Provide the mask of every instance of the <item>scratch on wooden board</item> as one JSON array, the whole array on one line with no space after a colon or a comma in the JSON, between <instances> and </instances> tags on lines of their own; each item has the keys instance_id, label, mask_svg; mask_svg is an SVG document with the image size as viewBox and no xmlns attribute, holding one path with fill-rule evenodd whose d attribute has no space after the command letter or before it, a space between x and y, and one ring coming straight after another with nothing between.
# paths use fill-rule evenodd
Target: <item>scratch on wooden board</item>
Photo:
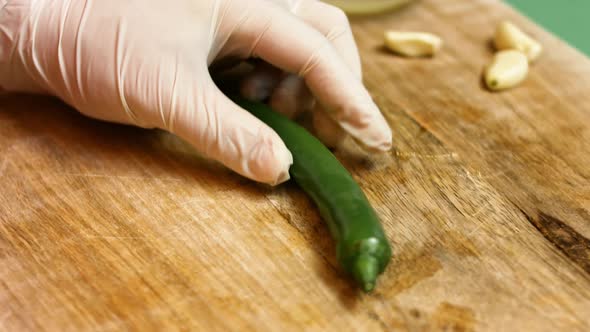
<instances>
[{"instance_id":1,"label":"scratch on wooden board","mask_svg":"<svg viewBox=\"0 0 590 332\"><path fill-rule=\"evenodd\" d=\"M465 177L473 184L476 189L480 190L485 189L484 186L485 183L482 181L481 177L479 177L473 174L468 170L466 170Z\"/></svg>"},{"instance_id":2,"label":"scratch on wooden board","mask_svg":"<svg viewBox=\"0 0 590 332\"><path fill-rule=\"evenodd\" d=\"M137 236L113 236L101 235L98 235L94 236L84 236L81 238L86 239L104 239L111 240L109 239L117 240L136 239L147 239L147 237Z\"/></svg>"},{"instance_id":3,"label":"scratch on wooden board","mask_svg":"<svg viewBox=\"0 0 590 332\"><path fill-rule=\"evenodd\" d=\"M474 180L485 180L498 178L504 175L508 174L508 171L504 170L489 174L485 174L480 171L472 172L468 170L466 170L465 177L466 178L470 180L475 184Z\"/></svg>"},{"instance_id":4,"label":"scratch on wooden board","mask_svg":"<svg viewBox=\"0 0 590 332\"><path fill-rule=\"evenodd\" d=\"M415 158L422 159L429 159L433 160L440 159L449 159L453 160L458 158L458 154L454 152L450 153L436 154L423 154L415 152L395 151L395 155L400 158L405 159Z\"/></svg>"},{"instance_id":5,"label":"scratch on wooden board","mask_svg":"<svg viewBox=\"0 0 590 332\"><path fill-rule=\"evenodd\" d=\"M504 170L489 174L483 174L479 171L478 170L477 176L482 179L495 179L503 176L509 173L507 172L509 171Z\"/></svg>"},{"instance_id":6,"label":"scratch on wooden board","mask_svg":"<svg viewBox=\"0 0 590 332\"><path fill-rule=\"evenodd\" d=\"M469 217L474 218L478 216L483 212L489 208L491 204L491 202L489 201L487 201L486 204L482 205L477 211L469 215Z\"/></svg>"},{"instance_id":7,"label":"scratch on wooden board","mask_svg":"<svg viewBox=\"0 0 590 332\"><path fill-rule=\"evenodd\" d=\"M482 224L481 223L479 224L472 230L467 233L466 236L467 237L469 238L481 229Z\"/></svg>"},{"instance_id":8,"label":"scratch on wooden board","mask_svg":"<svg viewBox=\"0 0 590 332\"><path fill-rule=\"evenodd\" d=\"M115 175L106 174L88 173L71 173L65 172L67 173L58 173L57 175L67 176L80 177L86 177L105 178L112 179L135 180L156 180L167 181L182 182L182 179L174 178L153 177L141 176L137 176Z\"/></svg>"},{"instance_id":9,"label":"scratch on wooden board","mask_svg":"<svg viewBox=\"0 0 590 332\"><path fill-rule=\"evenodd\" d=\"M125 324L126 324L126 320L122 320L118 317L114 317L107 320L103 323L101 323L97 326L92 328L92 331L96 332L107 331L124 330Z\"/></svg>"}]
</instances>

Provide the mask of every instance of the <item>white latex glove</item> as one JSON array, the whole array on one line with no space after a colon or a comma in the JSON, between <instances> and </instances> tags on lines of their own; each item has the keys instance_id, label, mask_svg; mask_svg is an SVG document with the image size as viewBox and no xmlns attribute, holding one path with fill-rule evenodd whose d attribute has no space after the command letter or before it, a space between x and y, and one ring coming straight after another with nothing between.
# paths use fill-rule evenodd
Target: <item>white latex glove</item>
<instances>
[{"instance_id":1,"label":"white latex glove","mask_svg":"<svg viewBox=\"0 0 590 332\"><path fill-rule=\"evenodd\" d=\"M303 77L306 87L297 76L289 76L280 83L268 85L267 91L274 90L271 103L280 110L288 112L294 94L314 96L328 113L316 112L319 126L323 126L324 136L339 136L342 129L368 148L385 151L391 148L391 130L360 80L360 65L355 45L345 16L335 8L313 0L0 0L0 84L5 90L48 94L56 96L86 115L98 119L150 128L160 128L176 134L190 143L200 152L251 179L273 185L287 180L292 157L276 132L236 105L218 90L209 74L208 67L214 61L229 57L249 58L258 57L277 68ZM256 82L262 82L258 72L244 82L245 93L257 91Z\"/></svg>"}]
</instances>

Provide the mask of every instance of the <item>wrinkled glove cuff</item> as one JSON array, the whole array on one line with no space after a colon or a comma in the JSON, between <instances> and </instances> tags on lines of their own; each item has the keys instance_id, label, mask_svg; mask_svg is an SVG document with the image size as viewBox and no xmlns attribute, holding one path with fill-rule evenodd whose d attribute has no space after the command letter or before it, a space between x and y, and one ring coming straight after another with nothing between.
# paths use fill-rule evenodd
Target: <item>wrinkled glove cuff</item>
<instances>
[{"instance_id":1,"label":"wrinkled glove cuff","mask_svg":"<svg viewBox=\"0 0 590 332\"><path fill-rule=\"evenodd\" d=\"M31 79L27 73L23 64L20 58L18 47L20 37L25 27L25 22L31 12L31 8L39 2L38 0L0 0L0 91L4 90L26 92L39 92L39 88Z\"/></svg>"}]
</instances>

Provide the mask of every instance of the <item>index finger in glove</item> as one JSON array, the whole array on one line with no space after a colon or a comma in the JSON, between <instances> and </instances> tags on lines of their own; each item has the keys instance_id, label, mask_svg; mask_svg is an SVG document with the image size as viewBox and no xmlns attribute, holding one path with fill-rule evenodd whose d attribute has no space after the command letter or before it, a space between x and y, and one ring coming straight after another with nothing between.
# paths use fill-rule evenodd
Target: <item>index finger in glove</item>
<instances>
[{"instance_id":1,"label":"index finger in glove","mask_svg":"<svg viewBox=\"0 0 590 332\"><path fill-rule=\"evenodd\" d=\"M292 10L299 17L322 33L332 44L337 52L353 73L360 79L362 76L362 69L358 51L347 16L342 10L334 6L315 0L301 0ZM331 147L337 147L345 139L346 135L344 131L325 111L320 105L315 107L313 114L313 124L317 136L327 145Z\"/></svg>"},{"instance_id":2,"label":"index finger in glove","mask_svg":"<svg viewBox=\"0 0 590 332\"><path fill-rule=\"evenodd\" d=\"M360 80L340 57L328 39L318 31L287 11L272 5L251 14L252 24L244 24L244 28L237 32L253 42L252 55L257 56L276 66L304 77L307 84L318 101L329 111L332 118L354 138L368 148L375 150L386 151L390 149L392 144L391 131L387 123Z\"/></svg>"},{"instance_id":3,"label":"index finger in glove","mask_svg":"<svg viewBox=\"0 0 590 332\"><path fill-rule=\"evenodd\" d=\"M362 69L357 46L346 14L340 9L336 7L317 0L301 0L293 10L296 15L323 34L332 44L340 56L348 66L351 71L359 78L362 76Z\"/></svg>"}]
</instances>

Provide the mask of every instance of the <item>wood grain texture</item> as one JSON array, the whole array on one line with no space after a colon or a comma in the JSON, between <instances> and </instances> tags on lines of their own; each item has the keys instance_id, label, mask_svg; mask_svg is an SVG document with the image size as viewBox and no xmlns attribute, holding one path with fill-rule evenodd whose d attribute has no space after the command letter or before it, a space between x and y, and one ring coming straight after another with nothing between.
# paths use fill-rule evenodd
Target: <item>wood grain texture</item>
<instances>
[{"instance_id":1,"label":"wood grain texture","mask_svg":"<svg viewBox=\"0 0 590 332\"><path fill-rule=\"evenodd\" d=\"M310 201L291 183L273 190L257 185L195 155L187 145L168 134L103 123L85 118L53 99L14 95L0 100L0 330L11 331L166 331L183 330L214 331L240 330L277 331L586 331L590 329L590 80L590 60L531 23L500 2L488 0L424 0L399 12L371 19L354 19L353 27L363 59L365 82L394 130L395 151L385 156L366 156L351 145L336 154L362 186L381 217L395 254L375 293L363 295L338 270L330 236ZM481 69L493 57L488 43L496 22L509 17L540 40L547 49L521 88L501 93L489 93L481 87ZM381 51L382 31L387 28L432 31L446 40L442 53L434 59L404 59Z\"/></svg>"}]
</instances>

